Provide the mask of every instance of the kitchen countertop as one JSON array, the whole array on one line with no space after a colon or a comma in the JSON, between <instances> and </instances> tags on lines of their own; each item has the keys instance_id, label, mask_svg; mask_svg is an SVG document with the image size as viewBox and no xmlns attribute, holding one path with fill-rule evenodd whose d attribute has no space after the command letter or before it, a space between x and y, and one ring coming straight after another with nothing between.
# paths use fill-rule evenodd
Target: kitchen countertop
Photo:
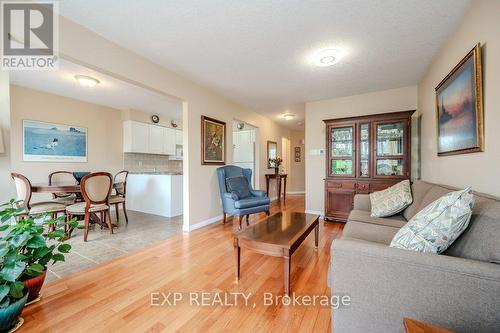
<instances>
[{"instance_id":1,"label":"kitchen countertop","mask_svg":"<svg viewBox=\"0 0 500 333\"><path fill-rule=\"evenodd\" d=\"M182 175L182 172L175 172L157 171L142 171L138 172L129 172L129 174L134 175Z\"/></svg>"}]
</instances>

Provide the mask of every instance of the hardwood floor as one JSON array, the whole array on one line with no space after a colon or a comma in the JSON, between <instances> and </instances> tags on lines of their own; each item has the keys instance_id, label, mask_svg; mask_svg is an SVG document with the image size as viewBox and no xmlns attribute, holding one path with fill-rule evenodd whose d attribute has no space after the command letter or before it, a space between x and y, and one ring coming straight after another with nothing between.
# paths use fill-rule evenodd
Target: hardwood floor
<instances>
[{"instance_id":1,"label":"hardwood floor","mask_svg":"<svg viewBox=\"0 0 500 333\"><path fill-rule=\"evenodd\" d=\"M242 250L241 280L236 284L232 232L238 220L224 224L219 223L185 234L176 236L155 246L111 260L90 269L47 284L42 291L42 300L26 308L23 312L24 324L18 332L166 332L249 331L270 332L331 332L330 308L321 306L285 305L281 303L266 306L264 299L266 295L283 296L283 263L281 258L270 257ZM321 220L319 250L314 251L314 235L310 235L292 257L291 291L301 295L330 295L326 284L330 245L333 239L340 236L344 224L325 223ZM271 214L281 210L304 211L304 196L287 196L286 205L272 203ZM230 303L239 302L234 306L202 306L202 292L207 292L207 303L216 302L217 296L229 298ZM169 293L179 292L183 299L175 305L161 304ZM251 224L263 218L265 213L250 217ZM245 297L249 297L248 306L244 305L244 298L233 294L238 292L244 293ZM175 297L171 293L167 300L172 304ZM199 304L191 302L196 296Z\"/></svg>"}]
</instances>

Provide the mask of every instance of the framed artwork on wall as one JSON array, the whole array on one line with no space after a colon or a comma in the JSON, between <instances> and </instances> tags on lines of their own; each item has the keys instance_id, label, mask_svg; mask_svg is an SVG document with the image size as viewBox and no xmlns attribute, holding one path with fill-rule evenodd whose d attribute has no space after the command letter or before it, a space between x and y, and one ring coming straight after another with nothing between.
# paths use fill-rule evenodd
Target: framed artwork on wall
<instances>
[{"instance_id":1,"label":"framed artwork on wall","mask_svg":"<svg viewBox=\"0 0 500 333\"><path fill-rule=\"evenodd\" d=\"M300 147L296 147L294 148L295 158L295 162L301 162L301 149Z\"/></svg>"},{"instance_id":2,"label":"framed artwork on wall","mask_svg":"<svg viewBox=\"0 0 500 333\"><path fill-rule=\"evenodd\" d=\"M23 161L44 162L87 162L87 128L82 127L43 122L31 120L23 120Z\"/></svg>"},{"instance_id":3,"label":"framed artwork on wall","mask_svg":"<svg viewBox=\"0 0 500 333\"><path fill-rule=\"evenodd\" d=\"M224 165L226 153L225 149L226 139L225 122L204 116L201 116L201 140L202 152L201 161L202 165Z\"/></svg>"},{"instance_id":4,"label":"framed artwork on wall","mask_svg":"<svg viewBox=\"0 0 500 333\"><path fill-rule=\"evenodd\" d=\"M480 44L477 44L453 69L440 83L435 89L436 93L437 137L437 150L438 156L442 156L478 152L484 151L484 134L482 88L482 78L481 51Z\"/></svg>"}]
</instances>

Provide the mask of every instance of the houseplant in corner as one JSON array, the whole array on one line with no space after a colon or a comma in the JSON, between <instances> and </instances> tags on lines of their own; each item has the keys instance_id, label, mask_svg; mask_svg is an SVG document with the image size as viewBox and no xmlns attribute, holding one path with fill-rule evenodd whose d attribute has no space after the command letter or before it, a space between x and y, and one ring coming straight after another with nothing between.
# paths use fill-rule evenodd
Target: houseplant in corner
<instances>
[{"instance_id":1,"label":"houseplant in corner","mask_svg":"<svg viewBox=\"0 0 500 333\"><path fill-rule=\"evenodd\" d=\"M31 302L39 298L39 293L45 279L47 266L51 263L53 264L59 261L64 261L64 254L70 251L71 245L65 243L68 239L65 228L70 227L75 228L79 224L74 220L67 222L64 215L55 219L50 215L41 216L36 219L30 216L19 219L16 218L20 211L17 207L15 201L12 200L8 203L0 206L0 231L4 232L1 239L18 247L18 251L19 257L24 265L23 272L19 278L23 283L29 294L26 302ZM15 221L15 223L6 223L9 221Z\"/></svg>"}]
</instances>

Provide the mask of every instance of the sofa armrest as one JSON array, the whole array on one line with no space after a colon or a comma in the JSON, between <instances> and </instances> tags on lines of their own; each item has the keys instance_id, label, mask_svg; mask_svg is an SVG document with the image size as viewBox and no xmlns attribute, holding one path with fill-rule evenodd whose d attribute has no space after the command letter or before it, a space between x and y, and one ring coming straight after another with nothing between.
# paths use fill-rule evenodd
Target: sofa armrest
<instances>
[{"instance_id":1,"label":"sofa armrest","mask_svg":"<svg viewBox=\"0 0 500 333\"><path fill-rule=\"evenodd\" d=\"M251 192L252 196L257 197L265 197L266 193L265 191L261 190L250 190L250 194Z\"/></svg>"},{"instance_id":2,"label":"sofa armrest","mask_svg":"<svg viewBox=\"0 0 500 333\"><path fill-rule=\"evenodd\" d=\"M354 197L354 208L352 209L356 210L371 211L371 202L369 194L356 194Z\"/></svg>"},{"instance_id":3,"label":"sofa armrest","mask_svg":"<svg viewBox=\"0 0 500 333\"><path fill-rule=\"evenodd\" d=\"M491 332L500 327L500 317L497 311L500 307L500 265L472 260L442 255L428 254L392 248L385 245L350 239L342 239L333 241L330 274L333 295L350 295L351 305L333 310L333 324L335 332L402 332L402 321L405 316L461 332L471 331L478 332Z\"/></svg>"}]
</instances>

